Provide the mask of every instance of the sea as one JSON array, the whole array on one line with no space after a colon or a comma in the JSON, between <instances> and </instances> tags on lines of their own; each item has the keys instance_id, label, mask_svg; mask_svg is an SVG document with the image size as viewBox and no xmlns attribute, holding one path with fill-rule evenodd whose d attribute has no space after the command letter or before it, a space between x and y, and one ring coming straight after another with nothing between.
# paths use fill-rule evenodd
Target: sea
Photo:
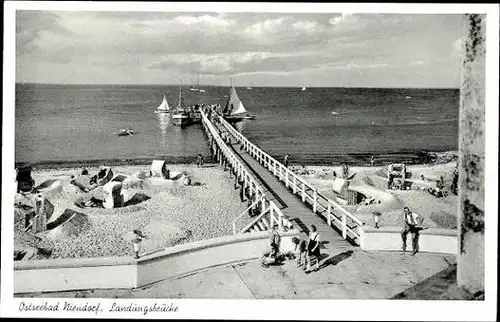
<instances>
[{"instance_id":1,"label":"sea","mask_svg":"<svg viewBox=\"0 0 500 322\"><path fill-rule=\"evenodd\" d=\"M372 155L378 164L395 162L418 163L430 152L458 150L459 89L318 88L308 88L304 91L299 88L275 87L236 87L239 97L249 113L256 116L256 120L248 120L235 125L247 138L272 156L282 158L286 154L290 154L290 163L309 165L368 164ZM182 128L173 125L167 115L154 113L165 94L171 107L178 104L179 85L78 85L16 84L15 99L15 163L48 164L123 162L148 162L153 159L164 159L170 162L191 162L198 153L209 156L207 141L200 125L196 124ZM224 103L229 93L229 87L200 86L205 92L190 91L189 86L184 86L183 93L186 104L206 103ZM118 130L132 128L137 135L124 137L117 136Z\"/></svg>"}]
</instances>

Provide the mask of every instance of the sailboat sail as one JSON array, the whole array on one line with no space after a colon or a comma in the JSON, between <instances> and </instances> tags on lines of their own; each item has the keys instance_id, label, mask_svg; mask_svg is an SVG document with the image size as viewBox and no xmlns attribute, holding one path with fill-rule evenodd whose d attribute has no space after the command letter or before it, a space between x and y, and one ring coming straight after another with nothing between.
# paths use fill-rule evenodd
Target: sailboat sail
<instances>
[{"instance_id":1,"label":"sailboat sail","mask_svg":"<svg viewBox=\"0 0 500 322\"><path fill-rule=\"evenodd\" d=\"M232 86L231 88L229 100L225 110L227 114L232 115L242 114L247 112L243 104L239 98L235 88Z\"/></svg>"},{"instance_id":2,"label":"sailboat sail","mask_svg":"<svg viewBox=\"0 0 500 322\"><path fill-rule=\"evenodd\" d=\"M164 111L169 111L170 109L170 107L166 98L166 95L164 95L162 103L157 107L157 110Z\"/></svg>"}]
</instances>

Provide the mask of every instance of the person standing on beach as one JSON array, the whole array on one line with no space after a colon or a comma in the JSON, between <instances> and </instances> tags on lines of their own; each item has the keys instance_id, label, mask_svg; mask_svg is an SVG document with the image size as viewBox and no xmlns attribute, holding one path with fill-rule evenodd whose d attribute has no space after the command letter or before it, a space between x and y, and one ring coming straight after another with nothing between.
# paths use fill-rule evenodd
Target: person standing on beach
<instances>
[{"instance_id":1,"label":"person standing on beach","mask_svg":"<svg viewBox=\"0 0 500 322\"><path fill-rule=\"evenodd\" d=\"M455 168L453 172L453 177L451 186L451 190L455 195L458 194L458 177L459 171L458 173L458 168Z\"/></svg>"},{"instance_id":2,"label":"person standing on beach","mask_svg":"<svg viewBox=\"0 0 500 322\"><path fill-rule=\"evenodd\" d=\"M315 225L311 225L311 229L309 235L309 239L307 247L307 260L306 273L310 273L311 271L311 261L314 256L315 260L315 267L314 271L315 271L319 270L320 250L320 236Z\"/></svg>"},{"instance_id":3,"label":"person standing on beach","mask_svg":"<svg viewBox=\"0 0 500 322\"><path fill-rule=\"evenodd\" d=\"M140 244L143 240L145 238L146 238L142 233L142 232L137 229L134 229L133 231L134 237L132 241L133 242L134 250L134 258L137 259L139 258Z\"/></svg>"},{"instance_id":4,"label":"person standing on beach","mask_svg":"<svg viewBox=\"0 0 500 322\"><path fill-rule=\"evenodd\" d=\"M405 205L403 216L404 214L405 226L401 234L403 243L402 247L402 251L406 253L407 241L407 237L408 233L412 233L412 248L413 250L412 255L415 255L419 250L418 239L419 241L419 231L422 229L421 226L423 222L423 218L417 214L413 212L407 207Z\"/></svg>"},{"instance_id":5,"label":"person standing on beach","mask_svg":"<svg viewBox=\"0 0 500 322\"><path fill-rule=\"evenodd\" d=\"M276 260L277 256L278 256L281 242L281 237L278 231L278 224L274 224L271 231L270 236L269 244L270 248L267 249L266 252L262 255L261 260L262 265L266 266L270 263L270 259L272 259Z\"/></svg>"},{"instance_id":6,"label":"person standing on beach","mask_svg":"<svg viewBox=\"0 0 500 322\"><path fill-rule=\"evenodd\" d=\"M373 155L371 157L370 163L371 161L371 163L372 168L374 165L375 159Z\"/></svg>"},{"instance_id":7,"label":"person standing on beach","mask_svg":"<svg viewBox=\"0 0 500 322\"><path fill-rule=\"evenodd\" d=\"M292 237L292 241L294 245L294 251L296 255L297 259L297 267L303 266L302 265L302 256L304 259L304 265L308 264L307 263L307 242L304 240L300 239L296 237Z\"/></svg>"},{"instance_id":8,"label":"person standing on beach","mask_svg":"<svg viewBox=\"0 0 500 322\"><path fill-rule=\"evenodd\" d=\"M388 189L392 189L393 182L394 178L393 175L389 173L388 178L387 190Z\"/></svg>"},{"instance_id":9,"label":"person standing on beach","mask_svg":"<svg viewBox=\"0 0 500 322\"><path fill-rule=\"evenodd\" d=\"M287 169L288 167L290 155L288 154L287 153L284 157L284 165Z\"/></svg>"}]
</instances>

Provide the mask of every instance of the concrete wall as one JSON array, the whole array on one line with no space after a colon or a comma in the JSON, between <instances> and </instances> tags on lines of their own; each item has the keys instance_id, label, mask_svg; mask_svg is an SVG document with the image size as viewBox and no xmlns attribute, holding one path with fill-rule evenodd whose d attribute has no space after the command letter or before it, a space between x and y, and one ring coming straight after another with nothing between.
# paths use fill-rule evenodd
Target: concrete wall
<instances>
[{"instance_id":1,"label":"concrete wall","mask_svg":"<svg viewBox=\"0 0 500 322\"><path fill-rule=\"evenodd\" d=\"M199 270L238 261L259 258L268 244L269 232L258 232L227 236L172 247L143 256L137 260L130 257L100 258L40 260L38 261L23 261L14 263L14 293L20 293L95 289L134 288L143 286L169 278L187 274ZM282 234L282 250L288 250L292 249L291 237L300 235L297 229Z\"/></svg>"},{"instance_id":2,"label":"concrete wall","mask_svg":"<svg viewBox=\"0 0 500 322\"><path fill-rule=\"evenodd\" d=\"M134 287L137 283L137 268L133 259L129 258L90 258L88 259L63 259L17 262L14 263L14 293L21 293L51 291L59 291L102 288L102 289L117 288L127 288Z\"/></svg>"},{"instance_id":3,"label":"concrete wall","mask_svg":"<svg viewBox=\"0 0 500 322\"><path fill-rule=\"evenodd\" d=\"M485 128L485 37L486 27L484 15L468 14L464 16L464 27L465 41L463 49L463 60L460 91L459 140L459 216L460 239L458 252L457 283L472 293L484 290L484 202Z\"/></svg>"},{"instance_id":4,"label":"concrete wall","mask_svg":"<svg viewBox=\"0 0 500 322\"><path fill-rule=\"evenodd\" d=\"M402 243L402 239L401 235L402 227L382 227L378 229L365 226L361 237L361 249L373 251L401 251ZM430 228L420 232L419 245L419 250L422 252L430 252L456 254L458 242L457 240L458 234L457 230L434 228ZM411 252L411 234L408 234L407 239L407 250Z\"/></svg>"},{"instance_id":5,"label":"concrete wall","mask_svg":"<svg viewBox=\"0 0 500 322\"><path fill-rule=\"evenodd\" d=\"M267 249L269 232L262 232L248 233L224 237L214 240L202 241L190 244L188 249L183 245L172 247L162 252L158 252L144 257L139 260L138 274L138 285L147 285L156 281L176 276L206 268L216 266L227 263L258 258ZM294 236L298 236L299 232L295 230L283 234L282 241L282 250L289 249L293 249L291 239Z\"/></svg>"}]
</instances>

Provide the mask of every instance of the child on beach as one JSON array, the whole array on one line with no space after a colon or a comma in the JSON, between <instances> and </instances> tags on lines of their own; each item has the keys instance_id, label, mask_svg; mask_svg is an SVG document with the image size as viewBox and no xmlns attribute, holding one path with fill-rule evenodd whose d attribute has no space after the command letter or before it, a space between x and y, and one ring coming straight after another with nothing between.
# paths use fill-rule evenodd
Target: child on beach
<instances>
[{"instance_id":1,"label":"child on beach","mask_svg":"<svg viewBox=\"0 0 500 322\"><path fill-rule=\"evenodd\" d=\"M132 241L134 246L134 258L137 259L139 258L140 244L146 237L146 236L142 234L142 232L136 229L133 230L134 237Z\"/></svg>"},{"instance_id":2,"label":"child on beach","mask_svg":"<svg viewBox=\"0 0 500 322\"><path fill-rule=\"evenodd\" d=\"M304 259L304 265L308 264L307 263L307 242L296 237L293 237L292 240L293 244L295 245L294 250L296 254L297 260L297 267L303 266L302 265L302 256Z\"/></svg>"}]
</instances>

